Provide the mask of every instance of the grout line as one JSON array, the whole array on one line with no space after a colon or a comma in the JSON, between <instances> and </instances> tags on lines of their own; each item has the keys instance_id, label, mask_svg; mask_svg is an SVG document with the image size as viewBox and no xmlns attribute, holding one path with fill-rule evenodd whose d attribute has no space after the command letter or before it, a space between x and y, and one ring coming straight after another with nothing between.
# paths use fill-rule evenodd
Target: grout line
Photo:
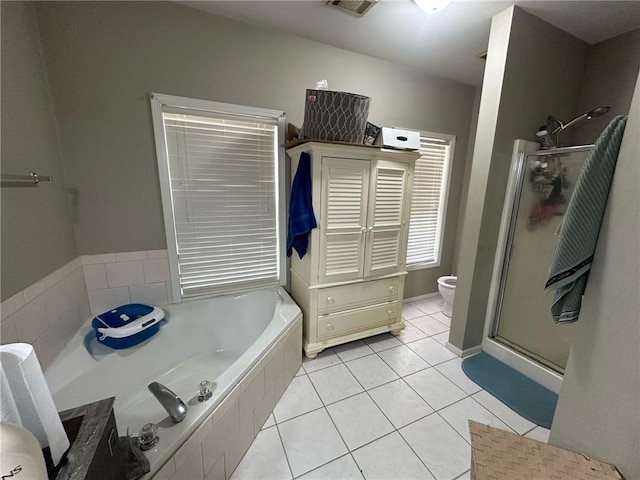
<instances>
[{"instance_id":1,"label":"grout line","mask_svg":"<svg viewBox=\"0 0 640 480\"><path fill-rule=\"evenodd\" d=\"M464 472L459 476L454 479L455 480L461 479L462 477L463 476L471 471L469 470L468 470Z\"/></svg>"},{"instance_id":2,"label":"grout line","mask_svg":"<svg viewBox=\"0 0 640 480\"><path fill-rule=\"evenodd\" d=\"M361 383L353 373L352 374L356 380L364 390L366 394L376 407L382 414L391 426L393 430L386 434L381 437L376 438L358 447L354 450L351 450L347 445L347 448L359 469L362 475L362 469L356 460L352 453L354 451L363 448L368 445L378 440L394 433L397 433L402 439L409 447L416 457L424 466L429 473L435 478L435 477L421 458L417 454L400 433L393 423L379 405L378 405L370 394L368 390L364 388L364 387ZM334 425L340 436L342 437L337 426L334 421ZM382 358L378 355L378 351L374 353L386 364ZM399 377L399 379L395 379L392 381L402 380L402 377ZM327 411L333 423L333 419L327 409ZM343 438L343 442L344 442L346 446L346 443ZM376 386L371 388L377 388ZM391 383L390 381L386 383ZM424 418L426 417L421 417Z\"/></svg>"},{"instance_id":3,"label":"grout line","mask_svg":"<svg viewBox=\"0 0 640 480\"><path fill-rule=\"evenodd\" d=\"M438 413L438 410L434 409L423 397L404 380L405 377L427 369L420 370L404 376L404 377L399 375L398 378L392 380L376 386L368 390L363 387L362 383L358 379L351 371L346 364L347 362L343 361L337 354L340 363L338 363L319 370L321 370L335 366L339 365L341 363L344 364L347 369L355 379L358 384L363 388L363 392L360 392L345 398L332 403L326 404L320 395L316 387L310 377L309 380L316 393L322 402L323 406L300 415L298 417L318 410L321 408L324 408L332 422L341 439L347 448L349 454L352 458L362 474L362 471L356 460L352 453L354 451L362 448L369 444L381 439L395 432L397 432L410 449L418 459L425 467L429 473L433 475L429 468L402 435L399 430L395 425L391 422L386 414L375 401L371 395L370 396L369 390L400 380L404 381L406 385L414 391L433 411L431 413L402 426L401 428L404 428L425 418L429 416L434 413L438 414L438 417L442 419L451 429L465 441L465 443L469 444L463 436ZM353 450L349 449L344 439L327 408L328 405L334 404L352 397L362 393L366 393L373 403L387 420L393 429L392 431L382 436L383 437L376 438L360 446ZM465 394L465 397L444 407L439 410L441 410L461 401L467 398L472 396L466 392L459 387L451 380L445 375L438 371L442 376L455 385ZM338 459L343 457L344 455L338 457L331 460L330 461L316 467L308 472L304 472L301 476L306 474L324 466ZM393 371L397 374L378 353L386 350L382 350L379 352L373 352ZM277 427L279 424L274 414L275 427ZM287 420L279 423L284 423L297 417L293 417ZM304 372L303 375L310 376L303 368ZM285 455L287 459L287 462L289 462L288 457L285 449ZM357 358L363 358L372 354L369 354L362 357ZM463 475L468 472L465 471L461 474ZM434 368L434 366L431 366L427 368ZM358 360L357 359L353 359L348 361ZM283 439L280 437L281 443ZM481 406L486 409L482 404ZM446 361L454 360L450 359ZM439 363L445 363L444 361ZM493 415L491 411L489 413ZM280 433L278 428L279 435ZM289 463L290 470L291 468ZM284 443L283 448L284 450Z\"/></svg>"},{"instance_id":4,"label":"grout line","mask_svg":"<svg viewBox=\"0 0 640 480\"><path fill-rule=\"evenodd\" d=\"M379 354L383 351L385 351L402 345L397 345L386 349L373 352L399 377L366 390L359 380L348 367L347 363L352 361L372 355L371 353L360 357L349 360L345 362L334 350L339 362L333 365L316 370L313 372L322 370L343 364L355 379L358 384L364 389L362 391L331 403L325 404L316 387L310 377L308 372L303 367L303 374L299 376L305 375L308 377L311 384L323 405L323 406L284 421L280 423L284 423L298 417L318 410L322 407L326 411L341 439L346 446L344 439L328 410L327 406L334 404L365 392L367 395L387 420L393 429L392 431L378 438L372 440L351 451L347 445L348 453L352 458L362 474L362 470L353 456L353 451L360 449L395 432L397 432L410 449L416 456L429 472L433 475L427 466L420 457L402 435L399 430L389 419L386 414L375 401L368 391L390 383L400 380L404 381L406 385L418 395L433 411L431 413L402 426L399 428L404 428L425 418L434 413L438 414L438 417L444 421L448 426L468 444L469 444L463 436L439 414L439 410L434 409L415 389L405 381L405 377L427 370L429 368L435 368L435 366L448 362L455 359L449 359L432 365L417 353L410 349L414 353L415 353L426 362L430 366L424 369L418 370L407 375L403 376L398 374ZM441 408L440 411L452 405L472 396L472 394L469 394L461 388L447 376L438 370L435 370L464 393L465 397ZM346 455L342 455L314 468L308 472L301 474L303 475L316 470L336 460L345 456ZM500 422L504 423L495 415L474 399L472 399L491 414L497 418ZM275 425L277 428L279 424L274 414ZM466 474L469 471L464 471L459 477ZM400 343L405 346L412 341L406 343L402 342ZM288 457L285 449L285 455L287 459L289 463ZM280 439L284 448L284 444L280 435ZM433 336L427 334L427 338ZM422 332L419 328L414 326L416 328ZM536 428L535 426L532 430ZM279 429L278 432L280 434ZM289 467L291 469L290 464Z\"/></svg>"},{"instance_id":5,"label":"grout line","mask_svg":"<svg viewBox=\"0 0 640 480\"><path fill-rule=\"evenodd\" d=\"M380 439L395 432L396 433L401 437L404 442L408 445L411 450L418 459L424 466L431 475L435 478L435 477L424 462L423 461L417 454L400 433L393 423L382 409L375 401L371 395L370 395L369 391L365 389L365 392L373 403L387 420L393 429L393 431L382 437L374 439L372 441L358 447L358 449L363 447ZM378 356L386 365L386 361L385 363L383 358L378 355ZM399 380L402 380L402 377L400 377ZM376 388L378 387L374 387L372 388ZM356 380L358 381L357 377ZM378 354L378 352L375 353ZM390 383L392 382L387 382ZM355 461L355 456L354 459Z\"/></svg>"},{"instance_id":6,"label":"grout line","mask_svg":"<svg viewBox=\"0 0 640 480\"><path fill-rule=\"evenodd\" d=\"M311 380L311 384L324 406L323 407L326 413L334 427L344 445L347 450L347 454L351 455L351 451L345 441L342 435L336 425L334 420L331 416L330 413L324 404L323 400L312 381ZM325 465L345 455L343 455L329 461L324 464L317 467L311 470L312 471ZM354 457L352 456L353 461L355 462L359 469L361 474L362 474L360 469ZM304 472L307 473L309 472Z\"/></svg>"},{"instance_id":7,"label":"grout line","mask_svg":"<svg viewBox=\"0 0 640 480\"><path fill-rule=\"evenodd\" d=\"M536 425L531 429L522 434L521 435L521 436L525 436L532 432L534 430L539 426L537 425Z\"/></svg>"},{"instance_id":8,"label":"grout line","mask_svg":"<svg viewBox=\"0 0 640 480\"><path fill-rule=\"evenodd\" d=\"M281 446L283 450L285 457L291 476L291 478L294 478L292 469L289 460L287 452L283 442L279 428L277 423L276 423L272 426L275 427L280 441ZM274 418L275 420L275 415Z\"/></svg>"},{"instance_id":9,"label":"grout line","mask_svg":"<svg viewBox=\"0 0 640 480\"><path fill-rule=\"evenodd\" d=\"M399 430L395 425L390 419L381 407L377 404L375 400L370 394L368 390L365 391L374 404L382 413L394 429L390 434L395 432L409 448L420 462L431 475L434 479L436 478L426 464L413 448L406 440L402 435ZM426 405L434 411L401 427L402 429L411 423L414 423L430 415L436 411L414 390L418 397L424 401ZM404 379L404 377L400 376L397 380L402 381L413 390ZM379 358L393 370L391 366L387 364L383 358L376 352ZM432 368L431 366L426 368ZM380 386L371 388L377 388ZM364 444L362 447L358 447L360 448L364 447Z\"/></svg>"}]
</instances>

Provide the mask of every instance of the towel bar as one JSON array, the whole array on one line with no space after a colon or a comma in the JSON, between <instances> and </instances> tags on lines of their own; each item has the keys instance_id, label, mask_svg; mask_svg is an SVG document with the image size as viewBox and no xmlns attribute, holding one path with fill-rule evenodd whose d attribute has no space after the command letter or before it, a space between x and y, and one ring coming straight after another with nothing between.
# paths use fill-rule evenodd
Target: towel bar
<instances>
[{"instance_id":1,"label":"towel bar","mask_svg":"<svg viewBox=\"0 0 640 480\"><path fill-rule=\"evenodd\" d=\"M32 171L29 175L19 174L1 174L0 176L1 186L6 187L38 187L39 182L46 181L52 181L54 177L50 176L40 175Z\"/></svg>"}]
</instances>

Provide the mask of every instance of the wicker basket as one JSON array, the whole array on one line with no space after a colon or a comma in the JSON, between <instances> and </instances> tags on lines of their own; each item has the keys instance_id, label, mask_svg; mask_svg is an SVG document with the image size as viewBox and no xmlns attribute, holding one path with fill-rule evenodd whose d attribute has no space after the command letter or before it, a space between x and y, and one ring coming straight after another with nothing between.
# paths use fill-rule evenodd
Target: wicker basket
<instances>
[{"instance_id":1,"label":"wicker basket","mask_svg":"<svg viewBox=\"0 0 640 480\"><path fill-rule=\"evenodd\" d=\"M303 131L304 136L311 139L346 142L359 144L363 143L370 102L370 97L344 92L324 90L306 90L306 98Z\"/></svg>"},{"instance_id":2,"label":"wicker basket","mask_svg":"<svg viewBox=\"0 0 640 480\"><path fill-rule=\"evenodd\" d=\"M471 473L472 480L619 480L624 479L615 466L586 456L475 422L469 420L472 448Z\"/></svg>"}]
</instances>

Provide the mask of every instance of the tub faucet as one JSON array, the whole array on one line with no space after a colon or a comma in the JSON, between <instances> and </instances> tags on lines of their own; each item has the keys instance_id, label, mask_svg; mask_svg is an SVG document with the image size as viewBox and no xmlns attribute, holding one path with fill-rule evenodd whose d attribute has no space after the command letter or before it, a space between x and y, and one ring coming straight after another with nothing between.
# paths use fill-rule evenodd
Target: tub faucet
<instances>
[{"instance_id":1,"label":"tub faucet","mask_svg":"<svg viewBox=\"0 0 640 480\"><path fill-rule=\"evenodd\" d=\"M153 382L148 385L148 389L156 398L167 412L174 423L179 423L186 417L187 407L184 403L175 393L165 386L157 382Z\"/></svg>"}]
</instances>

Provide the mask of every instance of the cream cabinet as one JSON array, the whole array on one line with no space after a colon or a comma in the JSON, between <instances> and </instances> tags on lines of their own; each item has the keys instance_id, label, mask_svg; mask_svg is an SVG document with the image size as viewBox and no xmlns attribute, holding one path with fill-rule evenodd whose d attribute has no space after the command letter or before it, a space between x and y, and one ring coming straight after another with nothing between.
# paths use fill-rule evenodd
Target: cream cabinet
<instances>
[{"instance_id":1,"label":"cream cabinet","mask_svg":"<svg viewBox=\"0 0 640 480\"><path fill-rule=\"evenodd\" d=\"M301 153L310 153L314 211L318 225L310 234L308 252L301 260L295 251L291 258L291 289L293 297L304 312L304 349L307 356L312 358L325 348L384 332L399 333L404 326L401 319L413 167L418 153L385 150L373 147L313 142L307 142L288 149L287 153L291 160L291 173L294 178Z\"/></svg>"}]
</instances>

